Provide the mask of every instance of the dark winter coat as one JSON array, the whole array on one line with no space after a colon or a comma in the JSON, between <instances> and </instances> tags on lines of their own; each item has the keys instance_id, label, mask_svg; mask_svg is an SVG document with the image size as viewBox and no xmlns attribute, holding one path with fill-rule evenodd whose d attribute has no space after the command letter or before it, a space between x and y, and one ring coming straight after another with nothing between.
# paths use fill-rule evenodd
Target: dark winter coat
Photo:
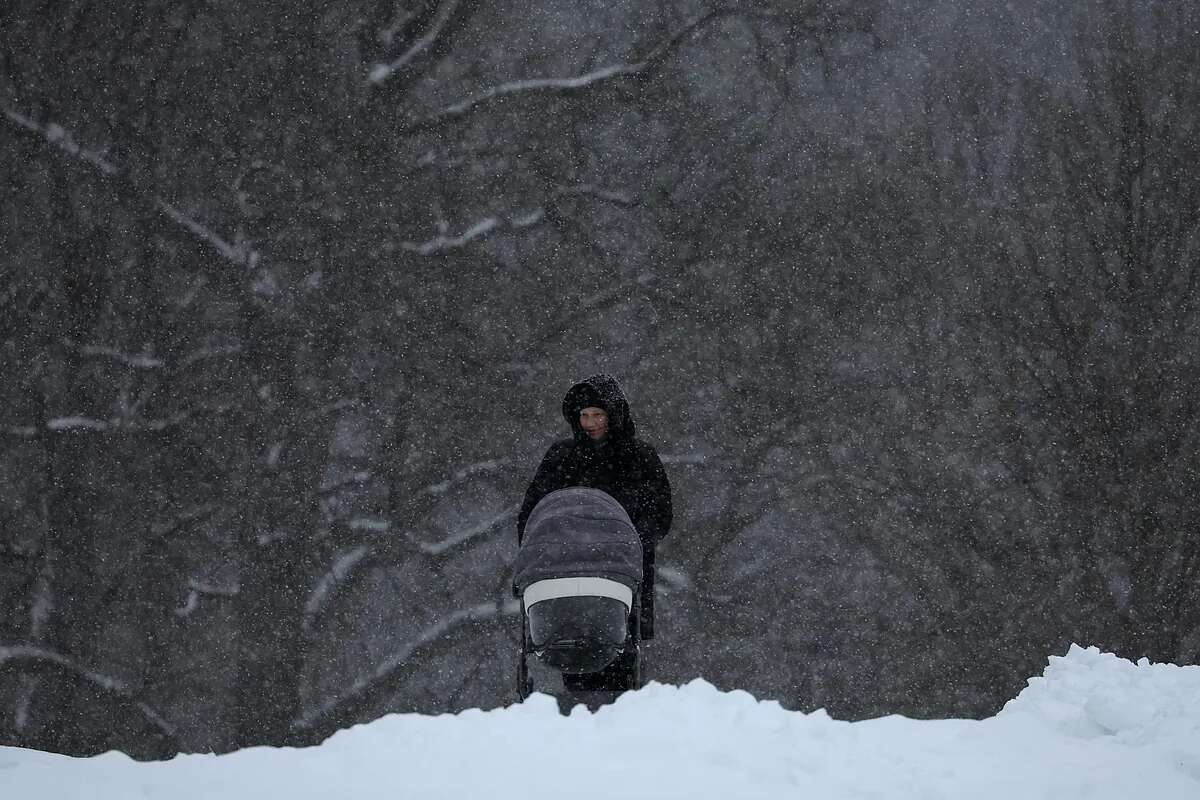
<instances>
[{"instance_id":1,"label":"dark winter coat","mask_svg":"<svg viewBox=\"0 0 1200 800\"><path fill-rule=\"evenodd\" d=\"M553 491L572 486L583 486L601 490L615 498L628 513L642 540L643 555L642 614L642 638L652 638L653 630L655 545L669 532L672 520L671 488L660 459L652 446L636 438L634 422L626 399L615 379L607 375L595 375L571 387L563 400L562 412L572 431L572 437L555 443L549 448L527 490L518 517L518 543L521 539L530 512L543 497ZM608 415L608 436L598 443L590 439L579 424L579 412L586 407L601 407Z\"/></svg>"}]
</instances>

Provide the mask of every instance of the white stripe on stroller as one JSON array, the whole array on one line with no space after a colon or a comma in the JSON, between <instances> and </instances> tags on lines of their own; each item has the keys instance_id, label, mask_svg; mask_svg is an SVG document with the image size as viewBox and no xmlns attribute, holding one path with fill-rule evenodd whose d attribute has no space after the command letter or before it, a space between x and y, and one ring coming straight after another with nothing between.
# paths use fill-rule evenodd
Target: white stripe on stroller
<instances>
[{"instance_id":1,"label":"white stripe on stroller","mask_svg":"<svg viewBox=\"0 0 1200 800\"><path fill-rule=\"evenodd\" d=\"M525 610L541 601L566 597L587 596L597 596L615 599L623 603L628 610L632 608L633 592L630 588L616 581L597 577L572 577L540 580L529 585L522 594Z\"/></svg>"}]
</instances>

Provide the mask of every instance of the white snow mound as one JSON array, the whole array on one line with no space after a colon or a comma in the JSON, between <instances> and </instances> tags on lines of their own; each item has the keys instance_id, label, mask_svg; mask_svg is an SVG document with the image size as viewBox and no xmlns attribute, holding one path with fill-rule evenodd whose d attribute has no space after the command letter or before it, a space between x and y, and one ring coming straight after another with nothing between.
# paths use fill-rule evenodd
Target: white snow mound
<instances>
[{"instance_id":1,"label":"white snow mound","mask_svg":"<svg viewBox=\"0 0 1200 800\"><path fill-rule=\"evenodd\" d=\"M339 733L320 746L306 749L252 748L223 756L190 755L143 765L115 752L84 760L14 748L0 748L0 798L158 798L178 800L261 798L485 798L493 800L544 798L830 798L1119 799L1200 799L1200 668L1132 662L1074 645L1065 657L1052 657L1047 670L991 719L918 721L896 716L853 723L834 720L822 711L800 714L740 691L722 692L700 679L681 687L653 684L592 715L580 706L567 718L558 714L555 700L540 694L509 708L438 716L396 714Z\"/></svg>"}]
</instances>

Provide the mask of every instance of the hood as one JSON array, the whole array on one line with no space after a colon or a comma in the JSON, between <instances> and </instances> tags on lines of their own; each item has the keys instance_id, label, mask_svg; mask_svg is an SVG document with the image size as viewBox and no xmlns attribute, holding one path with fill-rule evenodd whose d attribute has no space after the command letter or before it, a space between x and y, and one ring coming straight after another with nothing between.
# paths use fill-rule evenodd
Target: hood
<instances>
[{"instance_id":1,"label":"hood","mask_svg":"<svg viewBox=\"0 0 1200 800\"><path fill-rule=\"evenodd\" d=\"M605 410L609 419L609 438L616 440L632 440L635 435L635 424L630 412L628 401L615 378L606 374L596 374L575 384L567 392L562 404L562 412L576 439L584 440L588 438L579 423L579 412L585 407L598 407Z\"/></svg>"}]
</instances>

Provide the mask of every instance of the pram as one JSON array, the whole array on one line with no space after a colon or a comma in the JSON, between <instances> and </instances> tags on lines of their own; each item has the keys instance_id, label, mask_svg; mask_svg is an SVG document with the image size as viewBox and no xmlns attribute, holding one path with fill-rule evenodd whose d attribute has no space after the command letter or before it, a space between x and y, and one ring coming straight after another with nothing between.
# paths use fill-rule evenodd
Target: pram
<instances>
[{"instance_id":1,"label":"pram","mask_svg":"<svg viewBox=\"0 0 1200 800\"><path fill-rule=\"evenodd\" d=\"M562 674L566 692L587 691L589 703L610 699L624 691L641 687L640 618L642 555L640 537L626 512L615 499L600 490L572 486L546 495L529 515L515 565L514 594L522 600L522 634L518 665L518 696L524 701L534 690L528 659L530 655Z\"/></svg>"}]
</instances>

